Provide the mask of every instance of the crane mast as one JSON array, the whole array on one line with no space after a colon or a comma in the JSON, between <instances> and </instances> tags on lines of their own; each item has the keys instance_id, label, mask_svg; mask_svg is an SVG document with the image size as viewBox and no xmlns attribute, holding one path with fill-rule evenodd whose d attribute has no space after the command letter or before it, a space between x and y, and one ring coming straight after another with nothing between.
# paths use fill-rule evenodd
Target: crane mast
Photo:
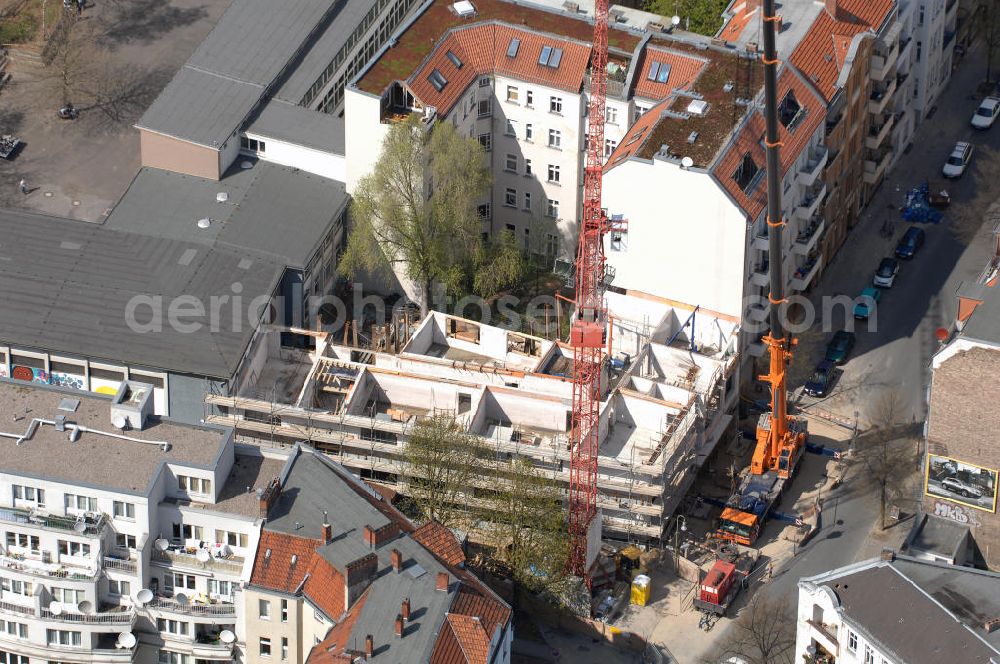
<instances>
[{"instance_id":1,"label":"crane mast","mask_svg":"<svg viewBox=\"0 0 1000 664\"><path fill-rule=\"evenodd\" d=\"M574 351L569 504L570 572L589 580L586 567L588 532L597 513L597 479L598 429L601 392L600 378L606 334L603 283L605 272L603 236L609 229L608 217L602 208L602 175L606 102L608 47L608 0L596 0L594 33L590 75L591 89L588 105L588 138L584 181L583 208L576 259L575 296L576 312L571 326L570 341Z\"/></svg>"}]
</instances>

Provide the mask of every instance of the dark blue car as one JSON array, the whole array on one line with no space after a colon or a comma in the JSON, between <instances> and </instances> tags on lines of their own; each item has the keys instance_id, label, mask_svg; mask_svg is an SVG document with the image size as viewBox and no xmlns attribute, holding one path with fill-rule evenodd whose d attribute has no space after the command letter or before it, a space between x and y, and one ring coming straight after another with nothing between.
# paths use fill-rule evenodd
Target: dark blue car
<instances>
[{"instance_id":1,"label":"dark blue car","mask_svg":"<svg viewBox=\"0 0 1000 664\"><path fill-rule=\"evenodd\" d=\"M831 385L834 373L835 363L825 360L818 364L809 380L805 383L804 388L805 394L815 397L825 397Z\"/></svg>"}]
</instances>

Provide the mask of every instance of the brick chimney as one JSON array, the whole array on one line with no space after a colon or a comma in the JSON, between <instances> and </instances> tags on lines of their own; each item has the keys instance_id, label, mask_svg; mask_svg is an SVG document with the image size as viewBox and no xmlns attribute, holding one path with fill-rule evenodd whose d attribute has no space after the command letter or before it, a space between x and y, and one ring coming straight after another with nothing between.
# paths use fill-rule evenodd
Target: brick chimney
<instances>
[{"instance_id":1,"label":"brick chimney","mask_svg":"<svg viewBox=\"0 0 1000 664\"><path fill-rule=\"evenodd\" d=\"M839 0L825 0L825 8L828 13L835 19L839 17Z\"/></svg>"},{"instance_id":2,"label":"brick chimney","mask_svg":"<svg viewBox=\"0 0 1000 664\"><path fill-rule=\"evenodd\" d=\"M391 522L377 529L370 525L366 525L363 531L364 541L372 548L380 546L394 537L399 534L399 529L398 524Z\"/></svg>"},{"instance_id":3,"label":"brick chimney","mask_svg":"<svg viewBox=\"0 0 1000 664\"><path fill-rule=\"evenodd\" d=\"M365 543L369 545L370 548L374 548L375 544L375 531L370 525L366 525L363 530L363 534Z\"/></svg>"},{"instance_id":4,"label":"brick chimney","mask_svg":"<svg viewBox=\"0 0 1000 664\"><path fill-rule=\"evenodd\" d=\"M400 614L404 621L409 621L410 617L410 611L411 607L410 603L410 599L408 597L403 599L401 606L401 612Z\"/></svg>"},{"instance_id":5,"label":"brick chimney","mask_svg":"<svg viewBox=\"0 0 1000 664\"><path fill-rule=\"evenodd\" d=\"M403 618L401 614L397 614L394 623L394 630L396 636L402 638L404 634L404 622Z\"/></svg>"},{"instance_id":6,"label":"brick chimney","mask_svg":"<svg viewBox=\"0 0 1000 664\"><path fill-rule=\"evenodd\" d=\"M324 522L322 525L321 541L325 544L329 544L332 539L332 527L330 523Z\"/></svg>"},{"instance_id":7,"label":"brick chimney","mask_svg":"<svg viewBox=\"0 0 1000 664\"><path fill-rule=\"evenodd\" d=\"M889 548L883 548L880 557L882 561L891 562L895 561L895 553L893 549Z\"/></svg>"},{"instance_id":8,"label":"brick chimney","mask_svg":"<svg viewBox=\"0 0 1000 664\"><path fill-rule=\"evenodd\" d=\"M391 561L392 567L396 573L402 572L403 560L402 554L399 550L394 548L391 552Z\"/></svg>"},{"instance_id":9,"label":"brick chimney","mask_svg":"<svg viewBox=\"0 0 1000 664\"><path fill-rule=\"evenodd\" d=\"M281 488L279 479L275 476L266 487L259 492L259 518L266 520L270 509L279 495Z\"/></svg>"},{"instance_id":10,"label":"brick chimney","mask_svg":"<svg viewBox=\"0 0 1000 664\"><path fill-rule=\"evenodd\" d=\"M449 583L449 575L445 572L439 572L437 575L436 586L436 590L446 592L448 591Z\"/></svg>"},{"instance_id":11,"label":"brick chimney","mask_svg":"<svg viewBox=\"0 0 1000 664\"><path fill-rule=\"evenodd\" d=\"M365 653L366 659L371 659L374 653L374 642L372 634L368 634L365 639Z\"/></svg>"}]
</instances>

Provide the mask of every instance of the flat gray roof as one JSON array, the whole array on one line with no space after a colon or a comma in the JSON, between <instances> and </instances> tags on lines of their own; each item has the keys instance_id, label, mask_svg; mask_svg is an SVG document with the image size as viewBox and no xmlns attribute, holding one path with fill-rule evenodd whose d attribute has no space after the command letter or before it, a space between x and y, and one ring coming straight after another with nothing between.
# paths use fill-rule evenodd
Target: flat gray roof
<instances>
[{"instance_id":1,"label":"flat gray roof","mask_svg":"<svg viewBox=\"0 0 1000 664\"><path fill-rule=\"evenodd\" d=\"M931 552L952 558L962 541L969 533L969 527L947 519L924 514L920 525L913 535L909 542L910 547L917 550Z\"/></svg>"},{"instance_id":2,"label":"flat gray roof","mask_svg":"<svg viewBox=\"0 0 1000 664\"><path fill-rule=\"evenodd\" d=\"M212 504L196 503L186 501L179 503L187 507L234 514L254 519L259 517L259 500L256 491L265 488L272 479L279 476L285 464L284 460L278 460L255 455L236 454L233 466L216 502Z\"/></svg>"},{"instance_id":3,"label":"flat gray roof","mask_svg":"<svg viewBox=\"0 0 1000 664\"><path fill-rule=\"evenodd\" d=\"M137 127L217 149L237 131L267 91L294 59L326 26L337 0L296 0L292 2L277 2L273 0L233 0L216 25L183 67L138 121Z\"/></svg>"},{"instance_id":4,"label":"flat gray roof","mask_svg":"<svg viewBox=\"0 0 1000 664\"><path fill-rule=\"evenodd\" d=\"M58 432L53 425L42 425L21 445L6 435L0 436L0 471L40 479L113 489L143 495L164 462L209 467L218 459L228 438L228 431L217 428L191 426L154 418L144 431L130 430L124 435L144 440L169 442L171 448L165 453L160 446L122 440L92 432L81 433L77 442L70 442L68 431ZM52 420L61 413L67 420L99 431L118 433L110 421L110 399L78 392L16 384L0 379L0 410L5 416L0 431L19 436L27 431L32 418ZM75 412L59 411L58 406L62 398L78 399L81 403Z\"/></svg>"},{"instance_id":5,"label":"flat gray roof","mask_svg":"<svg viewBox=\"0 0 1000 664\"><path fill-rule=\"evenodd\" d=\"M218 181L152 168L142 168L106 221L106 227L142 236L193 242L206 246L254 253L290 267L304 268L326 231L348 202L345 184L292 168L254 160L238 159L231 169ZM198 228L197 222L205 217L211 222L207 229ZM225 202L217 202L217 195L223 192L229 197ZM242 162L253 163L252 168L241 169ZM247 253L246 260L255 261L256 257Z\"/></svg>"},{"instance_id":6,"label":"flat gray roof","mask_svg":"<svg viewBox=\"0 0 1000 664\"><path fill-rule=\"evenodd\" d=\"M780 7L782 19L781 29L776 36L775 43L777 52L780 57L788 58L805 36L811 27L816 17L823 8L823 4L809 0L785 0ZM754 15L736 38L729 41L743 47L750 42L756 42L761 50L763 49L763 39L761 15L761 7L758 6ZM739 6L745 4L738 0L734 5Z\"/></svg>"},{"instance_id":7,"label":"flat gray roof","mask_svg":"<svg viewBox=\"0 0 1000 664\"><path fill-rule=\"evenodd\" d=\"M961 331L962 336L990 343L1000 344L1000 287L984 288L981 293L982 303L977 306Z\"/></svg>"},{"instance_id":8,"label":"flat gray roof","mask_svg":"<svg viewBox=\"0 0 1000 664\"><path fill-rule=\"evenodd\" d=\"M343 119L332 115L313 110L279 99L271 99L245 130L247 132L339 155L345 155L345 124Z\"/></svg>"}]
</instances>

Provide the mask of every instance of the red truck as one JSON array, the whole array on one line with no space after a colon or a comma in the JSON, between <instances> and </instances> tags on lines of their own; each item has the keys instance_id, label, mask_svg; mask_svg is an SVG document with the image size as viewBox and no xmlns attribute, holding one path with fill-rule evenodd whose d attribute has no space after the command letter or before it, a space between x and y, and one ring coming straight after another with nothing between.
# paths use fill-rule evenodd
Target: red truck
<instances>
[{"instance_id":1,"label":"red truck","mask_svg":"<svg viewBox=\"0 0 1000 664\"><path fill-rule=\"evenodd\" d=\"M720 616L724 615L729 606L742 589L748 573L748 569L753 563L749 558L740 558L735 564L724 560L716 560L712 567L701 581L698 594L693 601L694 607L699 611Z\"/></svg>"}]
</instances>

